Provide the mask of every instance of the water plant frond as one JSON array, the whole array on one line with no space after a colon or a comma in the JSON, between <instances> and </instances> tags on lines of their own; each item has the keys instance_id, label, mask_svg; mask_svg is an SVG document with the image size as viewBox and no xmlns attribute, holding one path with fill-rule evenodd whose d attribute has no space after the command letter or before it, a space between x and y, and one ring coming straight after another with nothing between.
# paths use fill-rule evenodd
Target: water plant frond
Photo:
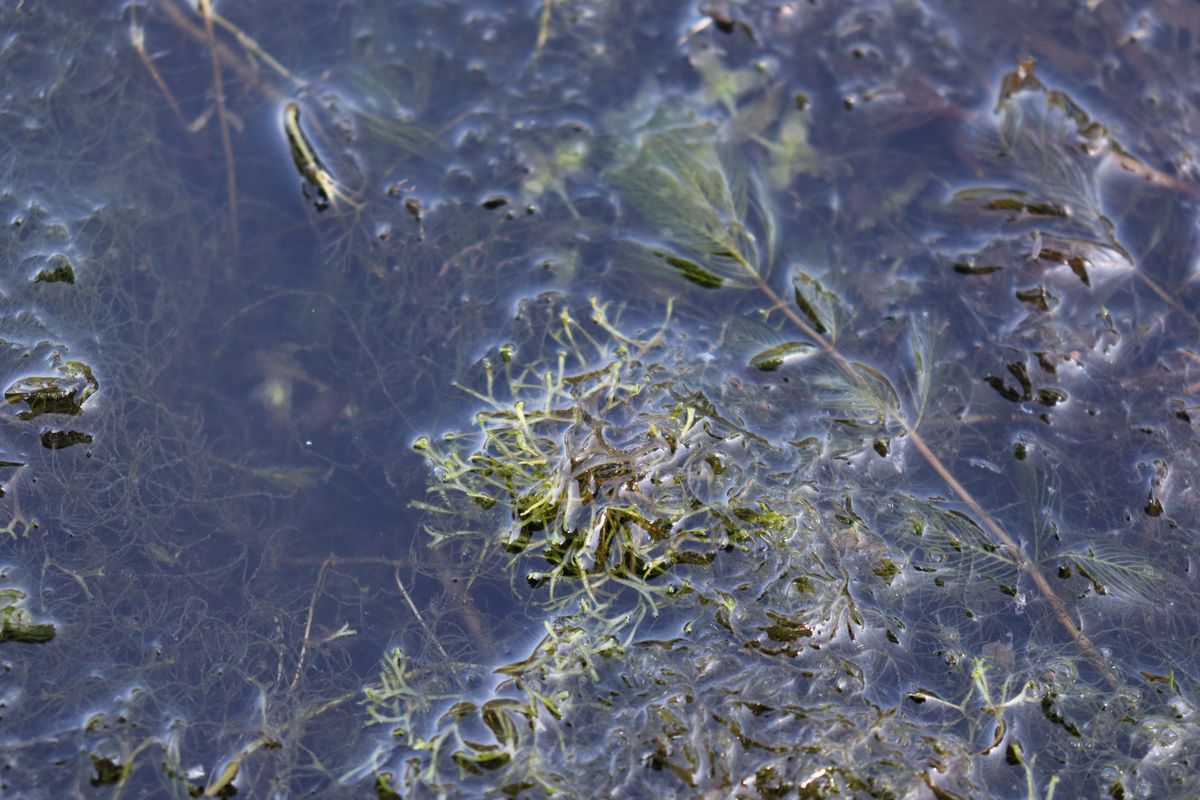
<instances>
[{"instance_id":1,"label":"water plant frond","mask_svg":"<svg viewBox=\"0 0 1200 800\"><path fill-rule=\"evenodd\" d=\"M1160 602L1164 600L1162 593L1161 576L1155 568L1145 560L1130 552L1112 545L1092 545L1086 548L1064 550L1055 555L1055 560L1072 564L1079 573L1091 583L1093 590L1100 595L1112 594L1131 598L1144 602Z\"/></svg>"},{"instance_id":2,"label":"water plant frond","mask_svg":"<svg viewBox=\"0 0 1200 800\"><path fill-rule=\"evenodd\" d=\"M759 178L750 174L737 153L718 145L709 125L649 131L640 135L637 151L630 161L613 172L613 178L626 202L661 237L664 247L663 264L680 271L697 283L713 289L721 285L747 287L768 274L773 256L775 228L766 192Z\"/></svg>"},{"instance_id":3,"label":"water plant frond","mask_svg":"<svg viewBox=\"0 0 1200 800\"><path fill-rule=\"evenodd\" d=\"M763 372L773 372L785 366L792 365L805 360L819 352L815 343L795 338L794 331L780 330L756 316L735 318L726 325L722 334L722 345L741 363Z\"/></svg>"},{"instance_id":4,"label":"water plant frond","mask_svg":"<svg viewBox=\"0 0 1200 800\"><path fill-rule=\"evenodd\" d=\"M897 498L902 515L892 530L910 553L911 562L918 572L931 575L941 584L952 584L962 589L984 583L991 586L1015 584L1021 569L1019 562L996 544L982 527L969 517L957 510L945 508L930 500L913 497Z\"/></svg>"},{"instance_id":5,"label":"water plant frond","mask_svg":"<svg viewBox=\"0 0 1200 800\"><path fill-rule=\"evenodd\" d=\"M798 268L793 271L792 277L793 297L796 308L815 331L828 339L831 343L836 342L843 325L850 321L850 313L846 305L838 295L824 284L819 278L807 271Z\"/></svg>"}]
</instances>

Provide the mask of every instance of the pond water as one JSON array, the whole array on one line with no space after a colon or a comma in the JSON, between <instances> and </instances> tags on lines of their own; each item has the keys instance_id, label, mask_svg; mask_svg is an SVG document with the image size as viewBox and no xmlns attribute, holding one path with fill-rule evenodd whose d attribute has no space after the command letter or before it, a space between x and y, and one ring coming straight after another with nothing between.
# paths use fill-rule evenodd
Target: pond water
<instances>
[{"instance_id":1,"label":"pond water","mask_svg":"<svg viewBox=\"0 0 1200 800\"><path fill-rule=\"evenodd\" d=\"M16 797L562 797L1183 798L1198 795L1200 367L1197 153L1200 15L1190 3L753 0L201 1L0 0L0 332L5 410L0 423L0 795Z\"/></svg>"}]
</instances>

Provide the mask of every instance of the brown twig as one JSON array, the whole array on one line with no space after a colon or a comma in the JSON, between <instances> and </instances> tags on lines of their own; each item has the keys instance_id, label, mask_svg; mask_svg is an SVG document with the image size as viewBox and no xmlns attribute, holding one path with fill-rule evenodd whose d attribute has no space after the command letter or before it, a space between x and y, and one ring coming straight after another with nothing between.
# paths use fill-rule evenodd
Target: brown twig
<instances>
[{"instance_id":1,"label":"brown twig","mask_svg":"<svg viewBox=\"0 0 1200 800\"><path fill-rule=\"evenodd\" d=\"M247 61L221 41L215 41L210 47L222 65L236 73L239 79L245 86L253 87L275 102L283 99L283 94L269 84L262 82L260 72L245 62ZM197 41L208 44L209 40L202 25L197 25L188 12L180 8L178 0L169 0L154 5L155 10L162 12L171 24Z\"/></svg>"},{"instance_id":2,"label":"brown twig","mask_svg":"<svg viewBox=\"0 0 1200 800\"><path fill-rule=\"evenodd\" d=\"M240 247L240 231L237 204L237 180L230 131L229 113L227 109L220 63L221 59L216 48L216 41L212 17L211 0L199 0L198 8L203 20L206 39L209 48L218 118L223 150L226 163L227 191L230 208L233 244L235 248Z\"/></svg>"},{"instance_id":3,"label":"brown twig","mask_svg":"<svg viewBox=\"0 0 1200 800\"><path fill-rule=\"evenodd\" d=\"M1200 331L1200 319L1190 310L1182 304L1176 296L1171 294L1141 268L1134 265L1136 275L1166 304L1188 320L1196 330ZM1133 263L1131 258L1129 263Z\"/></svg>"},{"instance_id":4,"label":"brown twig","mask_svg":"<svg viewBox=\"0 0 1200 800\"><path fill-rule=\"evenodd\" d=\"M145 31L138 22L137 13L137 5L133 3L130 7L130 35L131 43L139 58L170 107L183 128L190 131L191 127L172 93L146 51L145 46Z\"/></svg>"},{"instance_id":5,"label":"brown twig","mask_svg":"<svg viewBox=\"0 0 1200 800\"><path fill-rule=\"evenodd\" d=\"M306 82L295 76L280 62L264 49L251 37L213 9L210 16L214 22L234 36L247 51L260 59L276 72L299 88L303 89L307 86Z\"/></svg>"},{"instance_id":6,"label":"brown twig","mask_svg":"<svg viewBox=\"0 0 1200 800\"><path fill-rule=\"evenodd\" d=\"M349 565L375 565L393 567L404 567L408 565L407 560L389 558L382 556L345 556L331 555L322 559L301 557L278 558L279 563L285 563L289 565L326 565L332 566Z\"/></svg>"},{"instance_id":7,"label":"brown twig","mask_svg":"<svg viewBox=\"0 0 1200 800\"><path fill-rule=\"evenodd\" d=\"M433 642L439 652L445 658L447 663L454 661L443 647L437 636L425 620L402 581L399 564L394 569L394 578L397 586L405 601L426 634Z\"/></svg>"},{"instance_id":8,"label":"brown twig","mask_svg":"<svg viewBox=\"0 0 1200 800\"><path fill-rule=\"evenodd\" d=\"M536 41L536 50L539 52L543 49L548 39L552 20L552 7L554 0L543 0L543 3L540 16L538 33Z\"/></svg>"},{"instance_id":9,"label":"brown twig","mask_svg":"<svg viewBox=\"0 0 1200 800\"><path fill-rule=\"evenodd\" d=\"M310 642L311 634L317 602L323 587L328 568L335 557L331 555L322 562L310 601L304 633L296 667L289 689L294 690L299 683Z\"/></svg>"}]
</instances>

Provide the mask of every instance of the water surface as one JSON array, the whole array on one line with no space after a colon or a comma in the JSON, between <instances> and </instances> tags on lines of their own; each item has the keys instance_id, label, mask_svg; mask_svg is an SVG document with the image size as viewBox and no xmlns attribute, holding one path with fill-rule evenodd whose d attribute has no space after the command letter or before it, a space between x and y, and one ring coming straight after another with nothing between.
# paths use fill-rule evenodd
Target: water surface
<instances>
[{"instance_id":1,"label":"water surface","mask_svg":"<svg viewBox=\"0 0 1200 800\"><path fill-rule=\"evenodd\" d=\"M0 786L13 796L237 796L1188 797L1196 793L1194 546L1197 400L1195 70L1200 20L1179 3L733 2L259 2L243 4L10 2L0 2L0 333L4 388Z\"/></svg>"}]
</instances>

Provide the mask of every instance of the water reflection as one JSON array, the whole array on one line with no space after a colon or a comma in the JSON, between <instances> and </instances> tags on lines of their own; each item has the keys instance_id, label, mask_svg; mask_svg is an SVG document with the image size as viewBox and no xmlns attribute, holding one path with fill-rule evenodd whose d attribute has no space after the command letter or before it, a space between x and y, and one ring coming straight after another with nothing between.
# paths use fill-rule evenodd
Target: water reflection
<instances>
[{"instance_id":1,"label":"water reflection","mask_svg":"<svg viewBox=\"0 0 1200 800\"><path fill-rule=\"evenodd\" d=\"M260 794L754 796L1192 796L1195 594L1191 591L1196 347L1193 18L1170 4L1086 3L1014 16L1001 6L953 3L497 2L472 3L40 4L0 4L0 103L5 435L2 445L3 784L15 796Z\"/></svg>"}]
</instances>

